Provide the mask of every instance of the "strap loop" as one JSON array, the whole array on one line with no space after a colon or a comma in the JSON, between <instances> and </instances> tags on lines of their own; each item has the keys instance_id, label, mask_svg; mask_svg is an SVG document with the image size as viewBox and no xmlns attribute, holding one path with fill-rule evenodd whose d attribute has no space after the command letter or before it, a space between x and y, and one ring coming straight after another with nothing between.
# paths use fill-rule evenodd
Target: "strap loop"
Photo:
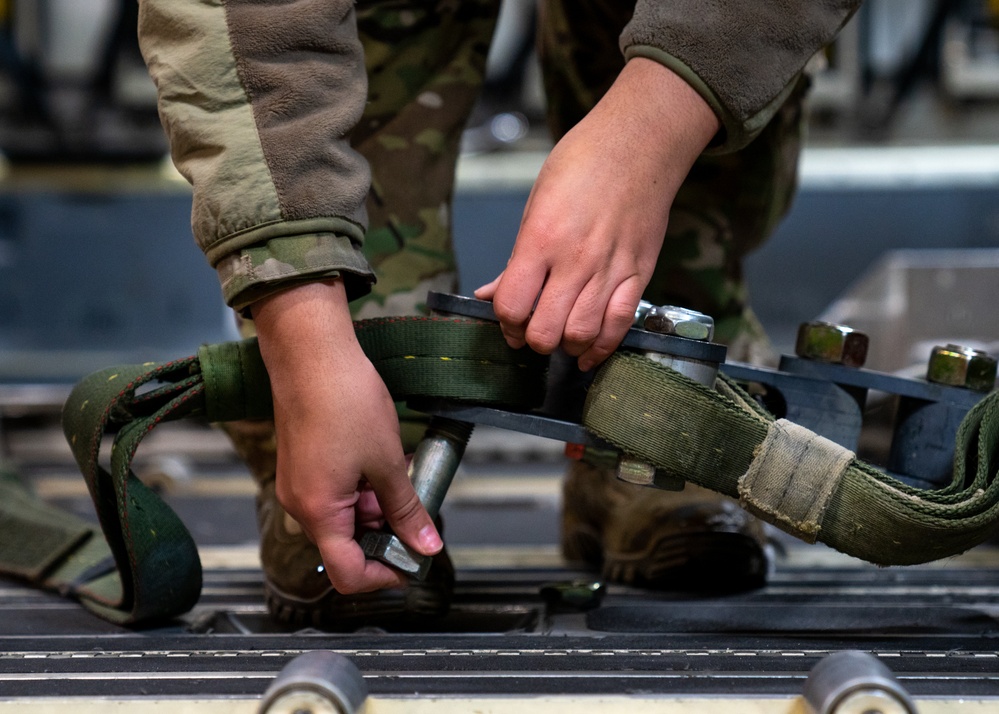
<instances>
[{"instance_id":1,"label":"strap loop","mask_svg":"<svg viewBox=\"0 0 999 714\"><path fill-rule=\"evenodd\" d=\"M853 452L792 422L783 419L773 422L749 469L739 478L738 489L741 505L764 520L809 543L814 543L821 529L822 520L833 494L855 456Z\"/></svg>"},{"instance_id":2,"label":"strap loop","mask_svg":"<svg viewBox=\"0 0 999 714\"><path fill-rule=\"evenodd\" d=\"M273 412L269 378L260 355L256 338L243 341L201 346L197 354L206 390L205 399L206 415L209 421L220 422L242 419L269 419Z\"/></svg>"}]
</instances>

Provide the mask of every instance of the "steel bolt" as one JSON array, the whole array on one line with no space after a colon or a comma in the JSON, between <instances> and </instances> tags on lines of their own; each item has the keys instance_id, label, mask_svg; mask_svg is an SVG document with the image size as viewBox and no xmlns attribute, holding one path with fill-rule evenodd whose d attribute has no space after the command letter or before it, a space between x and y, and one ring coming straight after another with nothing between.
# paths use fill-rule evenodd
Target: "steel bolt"
<instances>
[{"instance_id":1,"label":"steel bolt","mask_svg":"<svg viewBox=\"0 0 999 714\"><path fill-rule=\"evenodd\" d=\"M652 332L677 336L700 341L709 341L713 335L714 322L711 317L699 312L685 308L668 306L654 306L648 310L642 324L643 329Z\"/></svg>"},{"instance_id":2,"label":"steel bolt","mask_svg":"<svg viewBox=\"0 0 999 714\"><path fill-rule=\"evenodd\" d=\"M714 322L712 317L690 309L673 306L654 306L643 301L636 312L636 324L648 331L700 341L709 341L713 335ZM638 485L651 486L664 490L682 491L685 484L683 480L670 475L650 464L622 453L616 468L616 477L620 480ZM668 367L702 384L713 385L717 376L718 364L656 351L647 351L643 353L646 358Z\"/></svg>"},{"instance_id":3,"label":"steel bolt","mask_svg":"<svg viewBox=\"0 0 999 714\"><path fill-rule=\"evenodd\" d=\"M797 335L795 354L799 357L834 364L840 364L851 367L862 367L866 359L869 343L868 336L849 327L820 321L801 323Z\"/></svg>"},{"instance_id":4,"label":"steel bolt","mask_svg":"<svg viewBox=\"0 0 999 714\"><path fill-rule=\"evenodd\" d=\"M633 326L638 327L642 327L646 316L650 310L652 310L655 306L651 303L645 300L640 300L635 312Z\"/></svg>"},{"instance_id":5,"label":"steel bolt","mask_svg":"<svg viewBox=\"0 0 999 714\"><path fill-rule=\"evenodd\" d=\"M666 305L668 306L654 306L647 312L643 324L643 329L661 334L682 337L699 341L709 341L713 335L714 322L712 317L690 309ZM708 386L712 386L717 376L719 364L685 357L679 357L665 352L645 351L644 356L658 363L671 368L692 379Z\"/></svg>"},{"instance_id":6,"label":"steel bolt","mask_svg":"<svg viewBox=\"0 0 999 714\"><path fill-rule=\"evenodd\" d=\"M412 458L409 469L410 478L422 504L432 518L436 517L459 465L474 425L469 423L440 417L433 417ZM414 552L394 534L384 531L372 531L364 534L360 542L361 547L367 557L379 560L422 581L427 575L433 558Z\"/></svg>"},{"instance_id":7,"label":"steel bolt","mask_svg":"<svg viewBox=\"0 0 999 714\"><path fill-rule=\"evenodd\" d=\"M617 464L616 477L620 480L637 485L654 487L661 490L674 491L682 491L685 486L684 480L673 476L657 468L653 465L638 460L623 454Z\"/></svg>"},{"instance_id":8,"label":"steel bolt","mask_svg":"<svg viewBox=\"0 0 999 714\"><path fill-rule=\"evenodd\" d=\"M985 392L991 391L995 384L997 373L997 360L984 351L953 344L934 347L931 353L927 373L927 380L934 383L962 387L976 391Z\"/></svg>"}]
</instances>

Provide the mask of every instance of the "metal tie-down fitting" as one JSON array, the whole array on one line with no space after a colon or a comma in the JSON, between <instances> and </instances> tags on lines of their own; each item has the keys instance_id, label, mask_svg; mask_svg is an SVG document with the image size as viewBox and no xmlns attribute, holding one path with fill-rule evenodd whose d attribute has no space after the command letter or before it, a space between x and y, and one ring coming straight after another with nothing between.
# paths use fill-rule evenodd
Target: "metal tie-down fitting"
<instances>
[{"instance_id":1,"label":"metal tie-down fitting","mask_svg":"<svg viewBox=\"0 0 999 714\"><path fill-rule=\"evenodd\" d=\"M813 321L800 324L795 345L795 354L799 357L832 364L840 364L850 367L862 367L866 360L869 347L869 339L867 335L844 325L820 321Z\"/></svg>"},{"instance_id":2,"label":"metal tie-down fitting","mask_svg":"<svg viewBox=\"0 0 999 714\"><path fill-rule=\"evenodd\" d=\"M927 381L934 383L960 387L981 392L989 392L995 387L997 372L997 360L984 351L953 344L933 347L929 361L927 372Z\"/></svg>"},{"instance_id":3,"label":"metal tie-down fitting","mask_svg":"<svg viewBox=\"0 0 999 714\"><path fill-rule=\"evenodd\" d=\"M710 341L713 336L714 325L713 318L702 313L685 308L673 306L652 306L646 313L640 327L650 332L677 336L700 341Z\"/></svg>"},{"instance_id":4,"label":"metal tie-down fitting","mask_svg":"<svg viewBox=\"0 0 999 714\"><path fill-rule=\"evenodd\" d=\"M710 342L713 336L714 322L712 317L690 309L674 306L656 306L642 300L635 312L634 326L650 332L701 342ZM616 476L620 480L639 485L650 486L666 490L682 490L685 482L668 475L649 464L627 455L622 455L617 463ZM649 359L674 370L706 386L713 386L719 369L719 363L660 351L645 350L642 354Z\"/></svg>"},{"instance_id":5,"label":"metal tie-down fitting","mask_svg":"<svg viewBox=\"0 0 999 714\"><path fill-rule=\"evenodd\" d=\"M868 393L873 390L893 398L891 443L883 465L888 473L918 488L941 488L951 483L954 463L954 440L964 416L996 382L996 359L981 351L957 345L935 346L929 360L925 381L863 369L870 339L862 333L843 325L815 321L801 324L793 357L784 355L775 374L726 364L725 370L729 375L747 381L757 381L774 390L776 413L852 450L857 450L867 408Z\"/></svg>"},{"instance_id":6,"label":"metal tie-down fitting","mask_svg":"<svg viewBox=\"0 0 999 714\"><path fill-rule=\"evenodd\" d=\"M466 422L436 416L432 418L423 438L417 446L408 469L410 479L422 504L432 518L436 518L450 485L459 466L474 425ZM408 547L394 534L388 531L370 531L362 536L360 544L365 556L376 559L420 580L426 579L433 557L419 554Z\"/></svg>"}]
</instances>

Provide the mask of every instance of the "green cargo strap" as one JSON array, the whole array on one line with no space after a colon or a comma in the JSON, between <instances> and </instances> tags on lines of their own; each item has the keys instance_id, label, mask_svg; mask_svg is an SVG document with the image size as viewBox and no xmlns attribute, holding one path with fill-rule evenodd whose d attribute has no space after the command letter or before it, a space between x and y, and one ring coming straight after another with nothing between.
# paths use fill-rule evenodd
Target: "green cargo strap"
<instances>
[{"instance_id":1,"label":"green cargo strap","mask_svg":"<svg viewBox=\"0 0 999 714\"><path fill-rule=\"evenodd\" d=\"M174 362L113 368L90 375L75 388L63 409L63 430L86 480L115 568L83 582L78 578L71 592L96 614L115 623L136 623L168 617L187 611L196 604L201 588L201 567L194 541L176 514L153 492L131 473L130 465L142 438L161 422L201 413L205 389L198 372L197 358L192 357ZM115 433L108 465L102 464L101 451L105 434ZM61 587L55 580L62 576L57 570L41 585ZM85 555L74 553L72 559L83 560Z\"/></svg>"},{"instance_id":2,"label":"green cargo strap","mask_svg":"<svg viewBox=\"0 0 999 714\"><path fill-rule=\"evenodd\" d=\"M4 555L5 570L14 576L33 582L44 583L49 589L61 589L68 594L79 580L91 580L113 569L110 550L96 528L83 520L40 501L21 483L13 471L0 466L0 539Z\"/></svg>"},{"instance_id":3,"label":"green cargo strap","mask_svg":"<svg viewBox=\"0 0 999 714\"><path fill-rule=\"evenodd\" d=\"M900 565L926 562L958 554L996 534L999 510L999 392L993 392L976 405L963 420L956 439L953 478L946 488L930 491L910 486L859 460L845 458L841 449L829 449L826 476L832 483L831 493L821 494L804 528L808 540L816 539L840 551L880 565ZM583 420L588 429L635 457L661 469L669 476L683 479L738 499L740 480L744 485L771 431L774 419L737 387L720 380L714 391L642 357L617 353L600 369L588 393ZM780 503L780 497L767 499L768 506L752 510L775 526L801 536L801 527L788 528L791 522L802 522L801 504L789 503L789 512L773 506ZM784 475L794 486L801 476ZM813 462L807 468L819 473Z\"/></svg>"},{"instance_id":4,"label":"green cargo strap","mask_svg":"<svg viewBox=\"0 0 999 714\"><path fill-rule=\"evenodd\" d=\"M204 346L196 356L169 363L116 367L90 375L75 387L63 410L63 429L92 496L104 538L96 537L93 528L37 501L12 480L1 482L0 496L18 494L0 501L0 570L76 598L97 615L120 624L136 624L170 618L193 608L201 589L201 568L196 545L177 515L131 472L131 462L142 439L160 422L199 415L213 421L271 417L272 409L269 380L255 340ZM547 359L526 349L510 350L496 324L463 319L439 318L385 318L356 323L354 332L396 400L419 396L447 397L514 409L531 409L543 396ZM101 456L106 435L114 434L109 463Z\"/></svg>"},{"instance_id":5,"label":"green cargo strap","mask_svg":"<svg viewBox=\"0 0 999 714\"><path fill-rule=\"evenodd\" d=\"M621 450L680 478L737 498L774 524L868 561L885 565L925 562L962 552L995 534L999 511L999 394L989 395L968 414L958 433L953 483L934 492L905 485L800 428L779 424L739 387L721 378L713 391L643 357L618 352L599 369L584 406L583 425ZM116 569L108 574L98 554L67 589L58 582L59 559L80 561L73 545L96 540L63 528L38 555L38 562L15 564L0 542L0 568L78 596L92 611L114 621L133 624L180 614L195 604L200 584L200 566L193 541L174 514L132 475L129 466L141 438L161 421L199 414L213 420L267 417L271 412L269 383L255 341L204 347L197 356L162 365L115 368L91 375L77 386L64 409L64 429L87 481ZM543 397L544 358L525 350L508 349L496 324L453 319L403 318L359 322L355 328L362 345L397 400L413 396L447 397L512 409L528 409ZM98 460L103 435L116 431L108 472ZM817 489L817 493L789 496L786 492L804 488Z\"/></svg>"},{"instance_id":6,"label":"green cargo strap","mask_svg":"<svg viewBox=\"0 0 999 714\"><path fill-rule=\"evenodd\" d=\"M749 468L737 482L741 505L749 511L772 523L779 521L783 530L807 542L815 542L830 500L847 468L856 456L853 452L790 421L781 419L772 423Z\"/></svg>"}]
</instances>

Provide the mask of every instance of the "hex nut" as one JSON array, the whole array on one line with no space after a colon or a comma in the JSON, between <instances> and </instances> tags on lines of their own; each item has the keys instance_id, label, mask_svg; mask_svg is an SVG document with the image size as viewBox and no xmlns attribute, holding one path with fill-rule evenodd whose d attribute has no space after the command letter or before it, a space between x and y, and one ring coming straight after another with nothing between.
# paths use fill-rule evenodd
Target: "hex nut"
<instances>
[{"instance_id":1,"label":"hex nut","mask_svg":"<svg viewBox=\"0 0 999 714\"><path fill-rule=\"evenodd\" d=\"M421 581L425 579L428 573L433 558L415 552L410 549L394 534L381 531L369 531L362 536L360 543L362 549L366 557L376 559L393 567Z\"/></svg>"},{"instance_id":2,"label":"hex nut","mask_svg":"<svg viewBox=\"0 0 999 714\"><path fill-rule=\"evenodd\" d=\"M655 307L653 304L645 300L641 300L636 308L634 317L633 326L641 328L649 311Z\"/></svg>"},{"instance_id":3,"label":"hex nut","mask_svg":"<svg viewBox=\"0 0 999 714\"><path fill-rule=\"evenodd\" d=\"M645 330L661 334L672 335L700 341L708 341L712 338L714 326L713 318L707 315L690 309L667 305L665 306L654 306L647 311L642 326Z\"/></svg>"},{"instance_id":4,"label":"hex nut","mask_svg":"<svg viewBox=\"0 0 999 714\"><path fill-rule=\"evenodd\" d=\"M927 373L927 380L934 383L961 387L982 392L991 391L995 385L997 373L997 360L984 351L953 344L934 347L930 356Z\"/></svg>"},{"instance_id":5,"label":"hex nut","mask_svg":"<svg viewBox=\"0 0 999 714\"><path fill-rule=\"evenodd\" d=\"M682 491L685 486L685 481L659 469L652 465L623 454L616 465L616 477L620 480L637 485L657 488L661 490L674 491Z\"/></svg>"},{"instance_id":6,"label":"hex nut","mask_svg":"<svg viewBox=\"0 0 999 714\"><path fill-rule=\"evenodd\" d=\"M868 336L849 327L821 321L815 321L800 324L795 347L795 354L799 357L832 364L840 364L851 367L862 367L866 359L869 343Z\"/></svg>"},{"instance_id":7,"label":"hex nut","mask_svg":"<svg viewBox=\"0 0 999 714\"><path fill-rule=\"evenodd\" d=\"M654 482L655 472L655 466L627 456L622 456L617 466L616 473L616 477L620 480L637 485L648 486L652 486Z\"/></svg>"}]
</instances>

